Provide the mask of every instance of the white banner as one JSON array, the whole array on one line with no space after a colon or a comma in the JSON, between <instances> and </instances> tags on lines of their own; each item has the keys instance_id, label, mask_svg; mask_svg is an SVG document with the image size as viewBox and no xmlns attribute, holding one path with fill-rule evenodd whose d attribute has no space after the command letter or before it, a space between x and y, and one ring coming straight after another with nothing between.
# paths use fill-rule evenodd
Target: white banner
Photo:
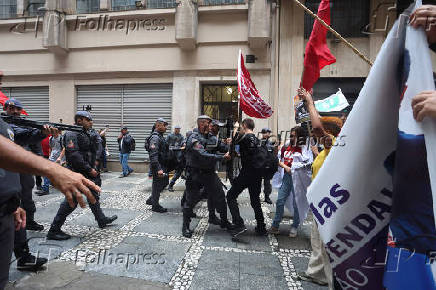
<instances>
[{"instance_id":1,"label":"white banner","mask_svg":"<svg viewBox=\"0 0 436 290\"><path fill-rule=\"evenodd\" d=\"M346 98L343 94L340 88L336 93L322 100L316 101L314 102L316 107L317 111L322 112L329 112L340 111L348 107L350 105L349 104Z\"/></svg>"}]
</instances>

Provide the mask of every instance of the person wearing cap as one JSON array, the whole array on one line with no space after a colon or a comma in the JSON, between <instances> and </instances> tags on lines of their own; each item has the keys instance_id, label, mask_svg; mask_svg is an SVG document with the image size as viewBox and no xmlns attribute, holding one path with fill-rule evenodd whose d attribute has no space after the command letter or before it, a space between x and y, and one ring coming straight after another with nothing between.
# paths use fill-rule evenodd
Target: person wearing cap
<instances>
[{"instance_id":1,"label":"person wearing cap","mask_svg":"<svg viewBox=\"0 0 436 290\"><path fill-rule=\"evenodd\" d=\"M180 134L181 126L177 125L174 128L174 133L167 135L166 141L169 147L170 153L177 161L177 167L175 173L168 186L168 190L172 192L174 191L173 187L175 183L181 175L184 169L185 164L183 154L185 140L184 135Z\"/></svg>"},{"instance_id":2,"label":"person wearing cap","mask_svg":"<svg viewBox=\"0 0 436 290\"><path fill-rule=\"evenodd\" d=\"M191 217L193 213L193 209L200 198L200 189L203 187L214 199L214 203L220 215L221 221L220 227L232 230L232 225L228 222L227 215L227 208L221 181L215 171L216 162L220 161L224 159L229 160L230 156L227 152L224 156L207 152L207 139L209 132L209 125L212 120L209 116L203 115L197 118L198 130L193 132L187 139L185 152L186 164L186 198L183 205L183 216L182 235L189 238L192 236L192 232L189 228Z\"/></svg>"},{"instance_id":3,"label":"person wearing cap","mask_svg":"<svg viewBox=\"0 0 436 290\"><path fill-rule=\"evenodd\" d=\"M47 263L47 259L33 256L30 252L28 243L26 230L36 230L40 231L44 229L44 227L34 221L34 214L36 210L32 195L32 191L35 184L33 176L26 173L21 173L19 176L19 184L13 185L14 181L10 179L10 187L19 186L19 190L18 194L20 207L26 211L27 220L25 228L16 229L14 239L14 253L17 259L17 270L32 271L40 269L43 265ZM11 123L9 126L14 137L14 142L30 152L30 145L39 143L50 134L54 134L58 130L45 125L43 130L31 128L20 127ZM10 99L5 102L4 107L6 115L20 117L23 109L23 106L19 100L15 99Z\"/></svg>"},{"instance_id":4,"label":"person wearing cap","mask_svg":"<svg viewBox=\"0 0 436 290\"><path fill-rule=\"evenodd\" d=\"M207 142L206 149L209 152L214 154L218 153L225 153L229 151L229 147L226 143L219 139L219 128L224 126L225 124L220 121L213 119L209 126L209 133L207 138ZM207 202L209 214L209 218L208 221L210 224L219 225L221 224L221 220L217 217L215 213L216 207L214 203L214 194L220 194L225 192L219 190L217 193L205 192L204 193L207 197ZM220 162L216 162L215 171L218 172ZM225 202L225 195L221 197L220 196L219 200L223 199Z\"/></svg>"},{"instance_id":5,"label":"person wearing cap","mask_svg":"<svg viewBox=\"0 0 436 290\"><path fill-rule=\"evenodd\" d=\"M121 130L121 132L117 140L118 142L120 154L120 162L122 166L122 173L119 177L121 178L126 177L134 171L133 169L129 167L128 162L131 151L135 149L134 148L135 140L134 139L129 132L127 127L123 126Z\"/></svg>"},{"instance_id":6,"label":"person wearing cap","mask_svg":"<svg viewBox=\"0 0 436 290\"><path fill-rule=\"evenodd\" d=\"M36 209L35 204L33 200L32 191L35 185L35 181L33 176L29 174L20 174L20 179L22 190L20 195L21 201L21 207L27 212L27 218L26 229L29 230L41 231L45 228L34 220L34 216ZM38 147L42 140L46 138L50 133L57 131L56 129L52 128L49 130L44 132L38 129L17 126L11 123L10 127L14 133L15 143L21 146L28 151L32 151L32 148ZM4 103L4 108L6 115L19 117L22 113L23 107L22 103L16 99L9 99Z\"/></svg>"},{"instance_id":7,"label":"person wearing cap","mask_svg":"<svg viewBox=\"0 0 436 290\"><path fill-rule=\"evenodd\" d=\"M275 149L271 141L269 140L271 136L271 129L267 128L263 128L261 132L262 136L261 143L265 145L271 152ZM272 193L271 179L267 179L263 178L264 190L264 201L269 204L273 204L270 198L271 191Z\"/></svg>"},{"instance_id":8,"label":"person wearing cap","mask_svg":"<svg viewBox=\"0 0 436 290\"><path fill-rule=\"evenodd\" d=\"M150 197L146 202L148 205L152 205L152 211L159 213L164 213L168 210L159 204L160 195L163 190L169 183L169 179L167 169L167 158L169 150L168 145L163 135L167 131L168 122L162 118L158 118L155 123L155 128L152 134L149 139L149 144L148 149L150 162L150 166L153 178L152 183L152 193Z\"/></svg>"},{"instance_id":9,"label":"person wearing cap","mask_svg":"<svg viewBox=\"0 0 436 290\"><path fill-rule=\"evenodd\" d=\"M63 143L67 165L72 171L79 173L99 186L101 186L101 180L100 175L97 169L97 154L101 148L101 144L97 139L98 134L91 130L93 122L91 114L87 111L78 111L75 115L75 124L83 127L83 132L77 132L67 131L64 136ZM74 207L71 206L66 198L60 205L59 209L52 223L47 235L47 239L58 240L66 240L72 237L61 230L61 229L67 217L74 211L77 206L77 200L74 199ZM99 193L95 191L91 191L96 201L93 205L88 199L89 206L100 228L103 228L117 219L116 215L109 217L105 216L101 208L99 201Z\"/></svg>"}]
</instances>

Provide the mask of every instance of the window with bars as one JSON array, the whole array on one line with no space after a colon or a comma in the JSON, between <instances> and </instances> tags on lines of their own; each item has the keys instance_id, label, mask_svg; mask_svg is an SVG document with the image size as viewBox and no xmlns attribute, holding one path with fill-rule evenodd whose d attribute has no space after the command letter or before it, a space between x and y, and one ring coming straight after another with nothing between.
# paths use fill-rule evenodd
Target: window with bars
<instances>
[{"instance_id":1,"label":"window with bars","mask_svg":"<svg viewBox=\"0 0 436 290\"><path fill-rule=\"evenodd\" d=\"M78 14L89 13L99 12L100 4L100 0L77 0L77 7L76 5L77 12Z\"/></svg>"},{"instance_id":2,"label":"window with bars","mask_svg":"<svg viewBox=\"0 0 436 290\"><path fill-rule=\"evenodd\" d=\"M369 23L370 5L369 0L330 0L331 18L331 26L340 34L344 37L366 37L366 34L361 33L362 29ZM305 38L309 38L313 27L314 19L305 12ZM316 14L321 1L319 0L306 0L306 6ZM329 32L327 37L332 38L335 37Z\"/></svg>"},{"instance_id":3,"label":"window with bars","mask_svg":"<svg viewBox=\"0 0 436 290\"><path fill-rule=\"evenodd\" d=\"M148 9L156 9L169 8L173 8L177 6L176 1L177 0L147 0L144 6ZM118 11L127 10L135 10L136 6L135 2L139 0L112 0L112 10Z\"/></svg>"},{"instance_id":4,"label":"window with bars","mask_svg":"<svg viewBox=\"0 0 436 290\"><path fill-rule=\"evenodd\" d=\"M39 8L41 8L45 6L45 0L29 0L26 9L25 7L25 11L26 15L31 16L42 16L44 15L44 11L43 10L39 10Z\"/></svg>"},{"instance_id":5,"label":"window with bars","mask_svg":"<svg viewBox=\"0 0 436 290\"><path fill-rule=\"evenodd\" d=\"M238 89L236 84L227 84L223 85L219 84L220 85L202 85L202 113L209 116L214 119L225 121L229 118L235 121L243 114L238 114Z\"/></svg>"},{"instance_id":6,"label":"window with bars","mask_svg":"<svg viewBox=\"0 0 436 290\"><path fill-rule=\"evenodd\" d=\"M17 0L3 0L1 1L0 2L0 19L2 19L15 18L17 15Z\"/></svg>"}]
</instances>

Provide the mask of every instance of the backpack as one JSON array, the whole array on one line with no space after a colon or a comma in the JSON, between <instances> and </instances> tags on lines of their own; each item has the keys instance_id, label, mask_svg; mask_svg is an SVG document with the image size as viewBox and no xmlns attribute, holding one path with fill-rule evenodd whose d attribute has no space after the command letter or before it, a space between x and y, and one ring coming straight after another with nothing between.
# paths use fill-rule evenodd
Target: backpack
<instances>
[{"instance_id":1,"label":"backpack","mask_svg":"<svg viewBox=\"0 0 436 290\"><path fill-rule=\"evenodd\" d=\"M150 134L147 138L146 136L145 143L144 147L148 153L150 150L150 141L153 134L154 133Z\"/></svg>"},{"instance_id":2,"label":"backpack","mask_svg":"<svg viewBox=\"0 0 436 290\"><path fill-rule=\"evenodd\" d=\"M136 149L136 143L135 139L131 136L130 137L130 149L131 151L135 151Z\"/></svg>"},{"instance_id":3,"label":"backpack","mask_svg":"<svg viewBox=\"0 0 436 290\"><path fill-rule=\"evenodd\" d=\"M262 142L258 145L256 154L253 162L253 166L260 171L261 175L264 179L271 179L278 170L279 162L277 156L274 152L273 148Z\"/></svg>"}]
</instances>

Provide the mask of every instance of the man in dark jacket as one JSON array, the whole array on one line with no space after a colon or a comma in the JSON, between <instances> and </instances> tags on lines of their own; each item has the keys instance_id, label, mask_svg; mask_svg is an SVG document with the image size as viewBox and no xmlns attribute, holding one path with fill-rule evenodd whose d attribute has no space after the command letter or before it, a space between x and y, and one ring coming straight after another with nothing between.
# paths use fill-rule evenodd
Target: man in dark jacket
<instances>
[{"instance_id":1,"label":"man in dark jacket","mask_svg":"<svg viewBox=\"0 0 436 290\"><path fill-rule=\"evenodd\" d=\"M261 143L267 146L268 150L269 150L273 151L274 147L271 141L270 140L271 133L271 129L267 128L263 128L261 132L262 136ZM263 178L264 190L264 199L266 203L271 204L273 203L270 199L270 195L272 191L271 179L269 179Z\"/></svg>"},{"instance_id":2,"label":"man in dark jacket","mask_svg":"<svg viewBox=\"0 0 436 290\"><path fill-rule=\"evenodd\" d=\"M125 125L121 130L121 134L119 135L118 140L120 155L120 164L121 162L123 172L120 176L120 178L126 177L127 176L134 171L133 169L129 167L128 162L130 154L133 148L134 140L133 138L128 131L128 129Z\"/></svg>"},{"instance_id":3,"label":"man in dark jacket","mask_svg":"<svg viewBox=\"0 0 436 290\"><path fill-rule=\"evenodd\" d=\"M184 169L185 164L184 159L183 153L185 140L184 135L180 134L181 126L176 125L173 133L168 135L166 139L167 144L168 144L171 156L177 160L177 166L175 170L175 173L169 184L168 191L174 191L173 187L175 183L181 175Z\"/></svg>"},{"instance_id":4,"label":"man in dark jacket","mask_svg":"<svg viewBox=\"0 0 436 290\"><path fill-rule=\"evenodd\" d=\"M65 150L65 154L68 167L73 171L80 173L88 179L100 186L101 182L100 175L96 168L97 168L96 158L101 146L101 141L98 140L99 134L91 130L92 124L92 118L89 112L85 111L78 111L75 116L75 123L83 128L83 132L66 132L63 139L63 143ZM66 199L61 204L59 209L52 223L49 231L47 235L47 239L60 240L70 239L70 235L64 233L61 229L68 215L74 211L78 202L74 200L74 207L71 207ZM93 205L88 201L91 210L100 228L104 228L118 218L116 215L109 217L105 216L100 206L99 199L99 193L95 191L91 191L97 201Z\"/></svg>"},{"instance_id":5,"label":"man in dark jacket","mask_svg":"<svg viewBox=\"0 0 436 290\"><path fill-rule=\"evenodd\" d=\"M163 190L169 183L169 179L167 169L167 160L168 152L169 148L163 135L167 129L168 123L164 118L159 118L156 122L154 131L150 137L148 150L149 152L150 166L153 178L152 185L152 193L151 197L147 200L146 204L152 205L152 211L156 212L161 213L167 212L167 209L161 206L159 202L160 195Z\"/></svg>"},{"instance_id":6,"label":"man in dark jacket","mask_svg":"<svg viewBox=\"0 0 436 290\"><path fill-rule=\"evenodd\" d=\"M257 148L260 143L258 138L252 133L255 126L254 121L249 118L245 118L242 123L242 127L239 136L235 137L235 144L240 145L240 150L242 167L240 172L234 181L232 186L227 193L227 202L233 219L233 223L236 227L233 233L235 236L247 230L240 215L237 199L244 189L248 188L250 198L250 202L255 214L255 218L257 222L255 230L258 235L266 235L267 233L265 226L263 214L260 201L260 197L262 177L258 169L255 168L255 162L257 158L258 149Z\"/></svg>"}]
</instances>

